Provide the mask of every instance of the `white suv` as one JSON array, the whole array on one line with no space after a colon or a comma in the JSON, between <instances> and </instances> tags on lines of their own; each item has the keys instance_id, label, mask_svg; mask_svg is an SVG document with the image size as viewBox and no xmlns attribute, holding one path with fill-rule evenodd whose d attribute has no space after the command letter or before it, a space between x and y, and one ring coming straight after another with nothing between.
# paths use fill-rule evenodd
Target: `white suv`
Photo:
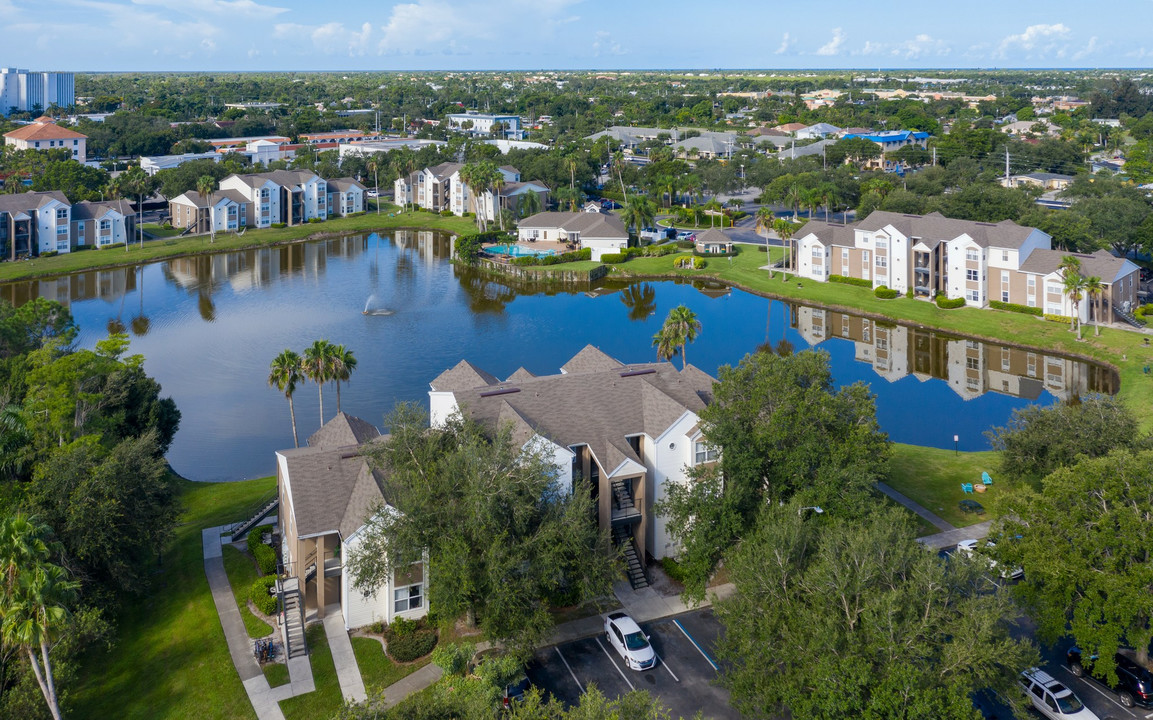
<instances>
[{"instance_id":1,"label":"white suv","mask_svg":"<svg viewBox=\"0 0 1153 720\"><path fill-rule=\"evenodd\" d=\"M1051 720L1099 720L1098 716L1086 707L1072 691L1041 669L1035 667L1022 671L1020 682L1033 706L1039 713Z\"/></svg>"}]
</instances>

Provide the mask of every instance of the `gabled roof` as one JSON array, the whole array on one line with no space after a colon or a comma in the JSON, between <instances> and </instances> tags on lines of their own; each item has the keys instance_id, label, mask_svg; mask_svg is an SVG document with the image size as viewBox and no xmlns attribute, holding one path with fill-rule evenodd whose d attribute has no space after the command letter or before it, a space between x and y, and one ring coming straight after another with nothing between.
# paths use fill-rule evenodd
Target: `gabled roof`
<instances>
[{"instance_id":1,"label":"gabled roof","mask_svg":"<svg viewBox=\"0 0 1153 720\"><path fill-rule=\"evenodd\" d=\"M467 360L461 360L456 366L443 372L434 379L430 385L434 391L446 391L453 392L459 389L474 388L482 385L489 386L500 384L498 378L478 368Z\"/></svg>"},{"instance_id":2,"label":"gabled roof","mask_svg":"<svg viewBox=\"0 0 1153 720\"><path fill-rule=\"evenodd\" d=\"M69 139L86 139L87 136L73 130L56 125L50 118L41 117L31 124L23 126L5 134L4 137L16 140L31 141Z\"/></svg>"},{"instance_id":3,"label":"gabled roof","mask_svg":"<svg viewBox=\"0 0 1153 720\"><path fill-rule=\"evenodd\" d=\"M578 232L585 238L627 239L628 233L619 217L611 214L580 212L542 212L524 219L518 223L518 228L529 229L535 228L546 229L558 228L570 232Z\"/></svg>"},{"instance_id":4,"label":"gabled roof","mask_svg":"<svg viewBox=\"0 0 1153 720\"><path fill-rule=\"evenodd\" d=\"M445 162L425 169L430 173L438 180L442 181L450 177L457 172L463 167L463 163L449 162Z\"/></svg>"},{"instance_id":5,"label":"gabled roof","mask_svg":"<svg viewBox=\"0 0 1153 720\"><path fill-rule=\"evenodd\" d=\"M355 187L361 189L362 191L367 189L365 185L350 177L327 180L328 188L331 191L336 191L345 192Z\"/></svg>"},{"instance_id":6,"label":"gabled roof","mask_svg":"<svg viewBox=\"0 0 1153 720\"><path fill-rule=\"evenodd\" d=\"M695 244L699 245L714 244L728 244L732 243L731 237L721 229L715 228L711 228L696 234Z\"/></svg>"},{"instance_id":7,"label":"gabled roof","mask_svg":"<svg viewBox=\"0 0 1153 720\"><path fill-rule=\"evenodd\" d=\"M811 220L804 225L798 239L811 235L815 235L818 241L823 245L827 247L837 246L842 247L854 247L855 244L853 226L833 224L823 221Z\"/></svg>"},{"instance_id":8,"label":"gabled roof","mask_svg":"<svg viewBox=\"0 0 1153 720\"><path fill-rule=\"evenodd\" d=\"M500 190L500 194L507 197L515 195L527 190L539 192L549 192L548 186L539 181L521 181L519 182L509 182L504 184Z\"/></svg>"},{"instance_id":9,"label":"gabled roof","mask_svg":"<svg viewBox=\"0 0 1153 720\"><path fill-rule=\"evenodd\" d=\"M1021 226L1010 220L993 223L980 222L948 218L936 212L925 215L904 214L884 211L875 211L853 226L860 230L874 232L890 225L906 237L924 242L931 247L940 242L953 240L967 234L980 247L1019 249L1025 241L1035 230L1029 227Z\"/></svg>"},{"instance_id":10,"label":"gabled roof","mask_svg":"<svg viewBox=\"0 0 1153 720\"><path fill-rule=\"evenodd\" d=\"M1099 277L1102 282L1111 284L1139 270L1138 266L1129 260L1117 257L1105 250L1099 250L1091 254L1071 253L1066 251L1046 249L1038 249L1032 251L1020 267L1020 271L1024 273L1047 275L1058 271L1060 264L1065 257L1071 256L1080 260L1080 273L1086 277Z\"/></svg>"},{"instance_id":11,"label":"gabled roof","mask_svg":"<svg viewBox=\"0 0 1153 720\"><path fill-rule=\"evenodd\" d=\"M626 365L595 348L587 346L563 366L561 374L513 379L496 385L485 384L453 391L457 404L465 414L491 427L511 423L515 438L523 442L533 435L539 435L562 447L588 446L605 472L610 474L624 463L630 472L644 464L627 441L630 436L645 434L655 439L661 436L686 413L699 413L712 399L713 378L691 366L679 372L670 362Z\"/></svg>"},{"instance_id":12,"label":"gabled roof","mask_svg":"<svg viewBox=\"0 0 1153 720\"><path fill-rule=\"evenodd\" d=\"M362 419L343 412L338 412L335 417L320 428L308 439L307 444L311 447L342 447L362 444L378 438L381 434L378 429Z\"/></svg>"},{"instance_id":13,"label":"gabled roof","mask_svg":"<svg viewBox=\"0 0 1153 720\"><path fill-rule=\"evenodd\" d=\"M314 172L307 171L276 170L262 173L234 174L225 179L237 178L246 185L253 188L260 188L270 181L283 187L295 187L320 178Z\"/></svg>"},{"instance_id":14,"label":"gabled roof","mask_svg":"<svg viewBox=\"0 0 1153 720\"><path fill-rule=\"evenodd\" d=\"M519 367L505 382L518 382L530 379L537 377L532 373L523 367Z\"/></svg>"},{"instance_id":15,"label":"gabled roof","mask_svg":"<svg viewBox=\"0 0 1153 720\"><path fill-rule=\"evenodd\" d=\"M72 206L71 215L71 220L87 220L101 218L110 211L114 211L124 216L132 216L136 211L129 201L121 199L100 202L82 201Z\"/></svg>"},{"instance_id":16,"label":"gabled roof","mask_svg":"<svg viewBox=\"0 0 1153 720\"><path fill-rule=\"evenodd\" d=\"M301 538L339 531L345 538L362 525L374 505L383 501L382 478L371 470L355 445L341 448L311 447L279 451L284 458L291 491L291 504L298 534Z\"/></svg>"},{"instance_id":17,"label":"gabled roof","mask_svg":"<svg viewBox=\"0 0 1153 720\"><path fill-rule=\"evenodd\" d=\"M38 209L53 201L60 202L66 206L70 204L66 197L61 191L41 191L4 195L0 195L0 212L14 213L19 212L26 212Z\"/></svg>"}]
</instances>

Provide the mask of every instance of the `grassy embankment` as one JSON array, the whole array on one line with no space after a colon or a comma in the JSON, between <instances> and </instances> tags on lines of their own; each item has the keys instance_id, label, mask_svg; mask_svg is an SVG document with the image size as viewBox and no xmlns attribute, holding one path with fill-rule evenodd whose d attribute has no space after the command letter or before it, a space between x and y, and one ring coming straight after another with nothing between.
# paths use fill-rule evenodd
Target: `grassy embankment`
<instances>
[{"instance_id":1,"label":"grassy embankment","mask_svg":"<svg viewBox=\"0 0 1153 720\"><path fill-rule=\"evenodd\" d=\"M380 213L370 212L357 217L339 218L320 223L312 223L286 228L249 229L243 235L219 233L213 242L206 235L146 241L141 248L138 242L125 247L68 253L52 257L0 263L0 282L64 274L148 262L175 257L263 247L304 241L312 238L350 232L365 232L403 228L438 230L459 233L476 232L476 222L470 218L444 217L426 212L401 212L397 206L382 206Z\"/></svg>"}]
</instances>

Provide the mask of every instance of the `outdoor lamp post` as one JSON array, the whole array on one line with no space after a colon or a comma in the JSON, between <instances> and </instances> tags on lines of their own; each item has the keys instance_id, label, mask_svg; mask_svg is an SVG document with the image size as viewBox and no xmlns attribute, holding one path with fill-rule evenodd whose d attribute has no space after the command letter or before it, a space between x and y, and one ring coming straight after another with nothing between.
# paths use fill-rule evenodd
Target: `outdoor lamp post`
<instances>
[{"instance_id":1,"label":"outdoor lamp post","mask_svg":"<svg viewBox=\"0 0 1153 720\"><path fill-rule=\"evenodd\" d=\"M953 438L955 445L955 455L959 455L959 435L955 434L954 434Z\"/></svg>"}]
</instances>

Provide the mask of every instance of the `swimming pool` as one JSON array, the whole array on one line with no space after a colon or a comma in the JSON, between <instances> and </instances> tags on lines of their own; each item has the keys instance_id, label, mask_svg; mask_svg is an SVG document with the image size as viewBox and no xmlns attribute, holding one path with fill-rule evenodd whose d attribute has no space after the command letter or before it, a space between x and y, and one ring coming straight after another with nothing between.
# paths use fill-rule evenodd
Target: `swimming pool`
<instances>
[{"instance_id":1,"label":"swimming pool","mask_svg":"<svg viewBox=\"0 0 1153 720\"><path fill-rule=\"evenodd\" d=\"M506 254L515 257L524 257L528 256L535 257L541 257L550 256L555 254L555 250L535 250L516 244L504 244L486 248L486 252L497 255L501 255Z\"/></svg>"}]
</instances>

